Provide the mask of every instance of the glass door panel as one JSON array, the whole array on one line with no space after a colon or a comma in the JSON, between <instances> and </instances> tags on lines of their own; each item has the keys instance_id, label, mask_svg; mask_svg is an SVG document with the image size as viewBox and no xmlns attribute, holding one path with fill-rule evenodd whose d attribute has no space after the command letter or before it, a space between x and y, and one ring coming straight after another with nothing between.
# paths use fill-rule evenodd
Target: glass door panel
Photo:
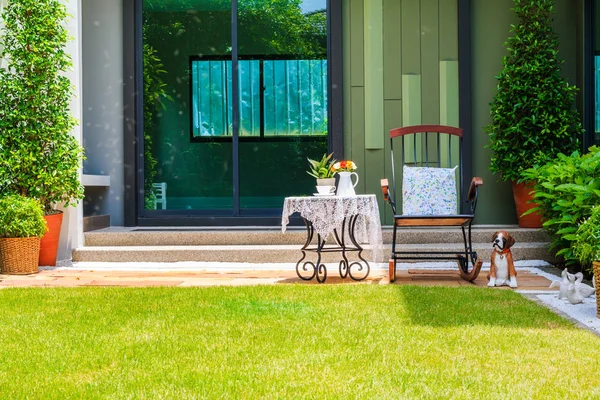
<instances>
[{"instance_id":1,"label":"glass door panel","mask_svg":"<svg viewBox=\"0 0 600 400\"><path fill-rule=\"evenodd\" d=\"M240 0L238 18L239 62L238 68L240 101L239 163L240 209L277 209L282 207L284 197L292 195L311 195L315 190L315 180L306 173L308 164L307 157L318 158L328 150L327 97L327 19L326 0L293 1L283 0L276 2L264 0L250 1Z\"/></svg>"},{"instance_id":2,"label":"glass door panel","mask_svg":"<svg viewBox=\"0 0 600 400\"><path fill-rule=\"evenodd\" d=\"M231 0L199 0L189 1L159 0L143 0L143 17L144 144L144 199L146 213L156 210L198 210L218 214L231 214L233 199L232 117L230 108L231 90Z\"/></svg>"}]
</instances>

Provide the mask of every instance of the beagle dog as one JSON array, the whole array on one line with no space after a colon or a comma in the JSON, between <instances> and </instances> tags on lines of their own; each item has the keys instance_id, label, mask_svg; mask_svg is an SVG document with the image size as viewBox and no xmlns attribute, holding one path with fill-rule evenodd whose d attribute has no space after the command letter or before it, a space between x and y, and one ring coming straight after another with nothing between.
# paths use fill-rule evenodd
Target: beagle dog
<instances>
[{"instance_id":1,"label":"beagle dog","mask_svg":"<svg viewBox=\"0 0 600 400\"><path fill-rule=\"evenodd\" d=\"M497 231L492 238L493 249L491 259L490 271L487 277L489 281L488 285L490 287L507 285L513 288L517 288L516 271L510 247L514 245L515 241L509 233L505 231Z\"/></svg>"}]
</instances>

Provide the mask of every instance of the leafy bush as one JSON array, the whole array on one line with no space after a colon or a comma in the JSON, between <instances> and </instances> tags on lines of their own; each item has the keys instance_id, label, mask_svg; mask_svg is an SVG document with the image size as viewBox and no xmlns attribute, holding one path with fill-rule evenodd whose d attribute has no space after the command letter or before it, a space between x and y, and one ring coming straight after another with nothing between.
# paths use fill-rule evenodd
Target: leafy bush
<instances>
[{"instance_id":1,"label":"leafy bush","mask_svg":"<svg viewBox=\"0 0 600 400\"><path fill-rule=\"evenodd\" d=\"M592 210L591 216L580 224L574 237L573 248L574 254L582 265L589 267L593 261L597 261L600 260L600 206L596 206Z\"/></svg>"},{"instance_id":2,"label":"leafy bush","mask_svg":"<svg viewBox=\"0 0 600 400\"><path fill-rule=\"evenodd\" d=\"M583 131L574 103L577 88L569 85L560 73L561 62L558 58L558 42L557 35L552 26L553 20L553 0L514 0L514 10L520 20L519 24L511 26L512 37L505 44L509 54L503 58L503 69L497 77L498 81L497 90L490 109L492 123L485 128L491 138L489 147L492 151L490 170L495 174L500 174L503 180L517 181L521 179L521 172L536 165L542 165L556 157L560 153L570 153L578 148L578 138Z\"/></svg>"},{"instance_id":3,"label":"leafy bush","mask_svg":"<svg viewBox=\"0 0 600 400\"><path fill-rule=\"evenodd\" d=\"M579 258L574 254L572 246L575 239L578 225L591 216L593 207L600 203L600 147L593 146L587 154L581 155L577 151L568 156L559 154L556 160L541 167L528 169L523 174L524 179L531 181L537 181L535 188L535 201L539 206L533 210L539 210L545 221L543 225L551 234L552 242L551 249L564 258L567 264L575 264Z\"/></svg>"},{"instance_id":4,"label":"leafy bush","mask_svg":"<svg viewBox=\"0 0 600 400\"><path fill-rule=\"evenodd\" d=\"M36 200L22 196L16 195L10 195L8 196L0 197L0 237L7 238L41 237L48 231L41 204Z\"/></svg>"},{"instance_id":5,"label":"leafy bush","mask_svg":"<svg viewBox=\"0 0 600 400\"><path fill-rule=\"evenodd\" d=\"M69 108L73 92L71 82L65 75L73 63L65 50L69 36L65 26L68 16L65 5L59 0L12 0L6 5L2 17L4 24L3 49L1 57L7 61L7 68L0 70L0 144L0 183L2 192L17 194L38 199L46 212L50 212L54 204L59 202L70 205L83 197L83 187L79 181L79 172L83 158L83 149L70 133L76 123Z\"/></svg>"}]
</instances>

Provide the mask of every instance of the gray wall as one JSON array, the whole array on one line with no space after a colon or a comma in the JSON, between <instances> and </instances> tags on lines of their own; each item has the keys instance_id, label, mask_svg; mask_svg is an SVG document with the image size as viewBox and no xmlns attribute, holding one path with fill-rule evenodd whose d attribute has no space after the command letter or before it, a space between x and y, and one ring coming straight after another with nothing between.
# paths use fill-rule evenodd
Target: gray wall
<instances>
[{"instance_id":1,"label":"gray wall","mask_svg":"<svg viewBox=\"0 0 600 400\"><path fill-rule=\"evenodd\" d=\"M84 174L93 174L110 175L111 183L110 188L86 188L86 198L84 202L84 215L99 214L111 214L111 225L123 225L124 198L123 135L123 75L122 0L82 0L82 16L83 110L82 124L83 132L83 144L86 150L87 159L84 163Z\"/></svg>"}]
</instances>

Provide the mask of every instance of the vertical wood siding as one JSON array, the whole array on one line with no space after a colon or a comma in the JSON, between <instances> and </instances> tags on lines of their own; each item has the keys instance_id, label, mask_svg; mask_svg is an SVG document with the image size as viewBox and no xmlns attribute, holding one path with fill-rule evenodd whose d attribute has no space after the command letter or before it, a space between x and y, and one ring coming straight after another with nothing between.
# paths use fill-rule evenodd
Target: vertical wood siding
<instances>
[{"instance_id":1,"label":"vertical wood siding","mask_svg":"<svg viewBox=\"0 0 600 400\"><path fill-rule=\"evenodd\" d=\"M344 0L344 144L345 158L357 162L361 179L357 187L357 193L374 193L378 195L380 209L384 224L392 224L391 210L384 206L380 193L379 180L384 177L391 178L391 164L389 150L389 129L416 123L432 124L458 121L458 99L456 90L458 79L456 66L442 62L456 62L458 58L457 0L382 0L383 11L379 27L369 27L364 24L375 24L369 9L374 4L367 0ZM383 74L383 90L379 92L377 102L383 101L383 132L368 132L368 135L383 135L384 148L368 148L365 144L365 130L378 125L367 119L373 113L366 113L365 97L371 99L375 92L368 87L369 93L365 95L365 83L372 74ZM383 60L379 63L365 60L365 55L374 53L369 51L369 36L376 39L377 35L365 35L365 29L383 29ZM383 70L370 71L371 65L383 65ZM411 100L418 103L403 104ZM397 165L397 178L401 166ZM402 86L409 83L408 89Z\"/></svg>"}]
</instances>

